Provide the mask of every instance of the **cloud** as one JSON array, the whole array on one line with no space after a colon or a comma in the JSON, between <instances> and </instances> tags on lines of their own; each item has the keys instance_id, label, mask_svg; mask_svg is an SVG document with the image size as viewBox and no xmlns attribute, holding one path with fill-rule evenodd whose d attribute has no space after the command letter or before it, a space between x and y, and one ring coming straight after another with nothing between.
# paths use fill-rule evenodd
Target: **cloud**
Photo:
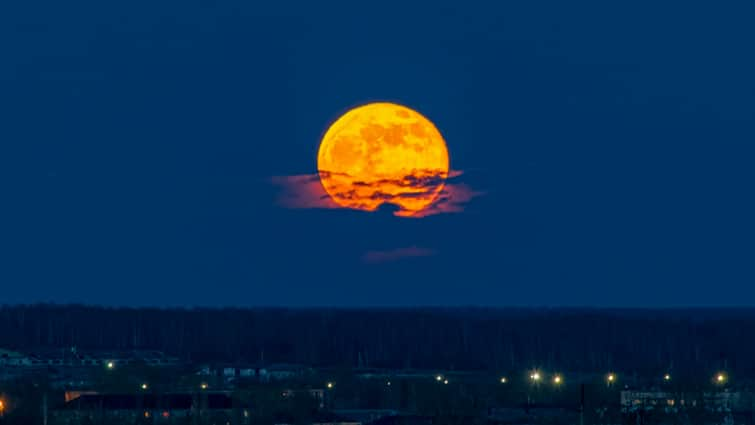
<instances>
[{"instance_id":1,"label":"cloud","mask_svg":"<svg viewBox=\"0 0 755 425\"><path fill-rule=\"evenodd\" d=\"M287 208L342 208L340 205L336 204L326 192L320 182L320 178L318 174L306 174L304 175L282 176L276 176L271 179L272 184L280 187L281 191L277 198L278 205Z\"/></svg>"},{"instance_id":2,"label":"cloud","mask_svg":"<svg viewBox=\"0 0 755 425\"><path fill-rule=\"evenodd\" d=\"M400 179L384 179L368 182L356 180L347 175L323 172L322 175L328 180L330 195L325 191L321 182L320 174L313 174L272 177L271 182L281 188L277 201L278 205L287 208L348 208L367 211L374 211L384 204L393 204L399 206L394 215L404 217L419 218L442 213L457 213L463 211L464 205L483 193L472 190L468 185L455 181L462 175L462 171L450 171L447 175L429 171L406 176ZM411 208L412 204L426 205L423 209ZM334 197L340 202L335 202Z\"/></svg>"},{"instance_id":3,"label":"cloud","mask_svg":"<svg viewBox=\"0 0 755 425\"><path fill-rule=\"evenodd\" d=\"M362 262L370 264L376 264L396 261L404 258L423 257L427 257L435 255L436 251L430 249L413 246L382 251L367 251L362 257Z\"/></svg>"}]
</instances>

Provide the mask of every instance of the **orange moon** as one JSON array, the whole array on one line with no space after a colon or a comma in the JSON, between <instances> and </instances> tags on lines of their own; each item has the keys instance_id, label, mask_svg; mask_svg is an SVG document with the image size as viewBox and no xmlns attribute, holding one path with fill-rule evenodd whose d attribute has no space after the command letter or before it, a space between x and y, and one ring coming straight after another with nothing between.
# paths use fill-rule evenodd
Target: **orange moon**
<instances>
[{"instance_id":1,"label":"orange moon","mask_svg":"<svg viewBox=\"0 0 755 425\"><path fill-rule=\"evenodd\" d=\"M411 216L430 206L442 190L449 171L449 159L446 144L441 134L432 122L417 111L398 104L381 102L367 104L350 110L335 121L327 130L321 141L318 154L318 170L322 186L333 201L343 207L373 212L385 203L397 205L399 209L396 215Z\"/></svg>"}]
</instances>

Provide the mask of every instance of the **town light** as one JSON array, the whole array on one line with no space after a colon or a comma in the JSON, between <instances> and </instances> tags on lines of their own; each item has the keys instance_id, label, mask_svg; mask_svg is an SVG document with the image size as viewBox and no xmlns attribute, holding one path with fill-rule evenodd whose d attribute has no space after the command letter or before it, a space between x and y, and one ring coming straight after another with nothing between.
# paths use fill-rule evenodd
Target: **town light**
<instances>
[{"instance_id":1,"label":"town light","mask_svg":"<svg viewBox=\"0 0 755 425\"><path fill-rule=\"evenodd\" d=\"M389 386L391 386L391 382L389 381L387 381L386 385Z\"/></svg>"},{"instance_id":2,"label":"town light","mask_svg":"<svg viewBox=\"0 0 755 425\"><path fill-rule=\"evenodd\" d=\"M663 378L665 382L666 381L670 381L671 379L671 375L669 374L665 374Z\"/></svg>"},{"instance_id":3,"label":"town light","mask_svg":"<svg viewBox=\"0 0 755 425\"><path fill-rule=\"evenodd\" d=\"M4 413L5 405L3 401L4 400L0 400L0 414Z\"/></svg>"},{"instance_id":4,"label":"town light","mask_svg":"<svg viewBox=\"0 0 755 425\"><path fill-rule=\"evenodd\" d=\"M447 385L449 383L448 379L446 379L442 382Z\"/></svg>"},{"instance_id":5,"label":"town light","mask_svg":"<svg viewBox=\"0 0 755 425\"><path fill-rule=\"evenodd\" d=\"M111 361L107 363L107 368L112 370L113 369L114 369L115 364L113 364L115 363Z\"/></svg>"},{"instance_id":6,"label":"town light","mask_svg":"<svg viewBox=\"0 0 755 425\"><path fill-rule=\"evenodd\" d=\"M556 385L560 385L563 381L561 376L559 375L555 375L553 378L553 383Z\"/></svg>"},{"instance_id":7,"label":"town light","mask_svg":"<svg viewBox=\"0 0 755 425\"><path fill-rule=\"evenodd\" d=\"M532 379L535 383L536 382L540 381L541 377L540 373L536 371L530 375L531 381Z\"/></svg>"},{"instance_id":8,"label":"town light","mask_svg":"<svg viewBox=\"0 0 755 425\"><path fill-rule=\"evenodd\" d=\"M148 385L147 383L143 383L141 386L142 391L143 390L147 390L148 389Z\"/></svg>"},{"instance_id":9,"label":"town light","mask_svg":"<svg viewBox=\"0 0 755 425\"><path fill-rule=\"evenodd\" d=\"M613 383L616 379L616 378L615 374L611 373L610 372L607 376L607 380L609 383Z\"/></svg>"},{"instance_id":10,"label":"town light","mask_svg":"<svg viewBox=\"0 0 755 425\"><path fill-rule=\"evenodd\" d=\"M507 382L507 378L505 377L501 377L500 380L501 383L505 383Z\"/></svg>"},{"instance_id":11,"label":"town light","mask_svg":"<svg viewBox=\"0 0 755 425\"><path fill-rule=\"evenodd\" d=\"M718 373L715 377L715 382L718 384L724 384L726 381L726 375L723 373Z\"/></svg>"},{"instance_id":12,"label":"town light","mask_svg":"<svg viewBox=\"0 0 755 425\"><path fill-rule=\"evenodd\" d=\"M434 378L437 379L435 380L439 382L443 380L443 379L442 375L438 375Z\"/></svg>"},{"instance_id":13,"label":"town light","mask_svg":"<svg viewBox=\"0 0 755 425\"><path fill-rule=\"evenodd\" d=\"M332 389L334 387L334 383L332 382L328 382L326 385L326 386L328 389Z\"/></svg>"},{"instance_id":14,"label":"town light","mask_svg":"<svg viewBox=\"0 0 755 425\"><path fill-rule=\"evenodd\" d=\"M206 383L201 383L200 387L201 387L202 390L206 390L208 388L208 384Z\"/></svg>"}]
</instances>

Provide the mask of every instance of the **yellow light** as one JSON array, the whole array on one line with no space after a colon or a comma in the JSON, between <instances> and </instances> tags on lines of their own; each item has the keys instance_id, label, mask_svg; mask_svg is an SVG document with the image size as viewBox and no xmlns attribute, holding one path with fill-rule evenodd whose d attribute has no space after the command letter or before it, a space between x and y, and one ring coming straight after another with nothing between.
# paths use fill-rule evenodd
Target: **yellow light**
<instances>
[{"instance_id":1,"label":"yellow light","mask_svg":"<svg viewBox=\"0 0 755 425\"><path fill-rule=\"evenodd\" d=\"M611 373L607 375L607 378L608 382L614 382L616 378L614 374L612 373Z\"/></svg>"},{"instance_id":2,"label":"yellow light","mask_svg":"<svg viewBox=\"0 0 755 425\"><path fill-rule=\"evenodd\" d=\"M441 375L438 375L435 377L436 381L440 381L439 382L444 378Z\"/></svg>"},{"instance_id":3,"label":"yellow light","mask_svg":"<svg viewBox=\"0 0 755 425\"><path fill-rule=\"evenodd\" d=\"M147 390L148 389L148 385L145 383L144 382L141 386L142 391L143 390Z\"/></svg>"},{"instance_id":4,"label":"yellow light","mask_svg":"<svg viewBox=\"0 0 755 425\"><path fill-rule=\"evenodd\" d=\"M113 369L114 367L114 362L108 362L107 364L107 368L109 369Z\"/></svg>"},{"instance_id":5,"label":"yellow light","mask_svg":"<svg viewBox=\"0 0 755 425\"><path fill-rule=\"evenodd\" d=\"M443 383L446 384L450 383L449 382L448 379L445 379Z\"/></svg>"},{"instance_id":6,"label":"yellow light","mask_svg":"<svg viewBox=\"0 0 755 425\"><path fill-rule=\"evenodd\" d=\"M530 375L532 376L530 376L533 381L539 381L541 378L541 374L540 376L539 372L535 372Z\"/></svg>"},{"instance_id":7,"label":"yellow light","mask_svg":"<svg viewBox=\"0 0 755 425\"><path fill-rule=\"evenodd\" d=\"M328 389L332 389L334 386L335 385L331 382L328 382L326 385Z\"/></svg>"},{"instance_id":8,"label":"yellow light","mask_svg":"<svg viewBox=\"0 0 755 425\"><path fill-rule=\"evenodd\" d=\"M0 411L4 410L4 403L1 399L0 402Z\"/></svg>"},{"instance_id":9,"label":"yellow light","mask_svg":"<svg viewBox=\"0 0 755 425\"><path fill-rule=\"evenodd\" d=\"M500 381L501 383L505 383L507 382L507 378L506 377L502 377L501 379L500 377Z\"/></svg>"},{"instance_id":10,"label":"yellow light","mask_svg":"<svg viewBox=\"0 0 755 425\"><path fill-rule=\"evenodd\" d=\"M562 383L562 379L560 375L555 375L553 379L554 384L558 385Z\"/></svg>"},{"instance_id":11,"label":"yellow light","mask_svg":"<svg viewBox=\"0 0 755 425\"><path fill-rule=\"evenodd\" d=\"M206 390L208 388L208 384L207 383L203 383L200 385L201 389Z\"/></svg>"},{"instance_id":12,"label":"yellow light","mask_svg":"<svg viewBox=\"0 0 755 425\"><path fill-rule=\"evenodd\" d=\"M664 378L665 381L670 381L671 377L670 374L665 374L663 378Z\"/></svg>"},{"instance_id":13,"label":"yellow light","mask_svg":"<svg viewBox=\"0 0 755 425\"><path fill-rule=\"evenodd\" d=\"M724 375L726 374L720 373L716 375L716 382L720 384L725 382L726 380L726 376Z\"/></svg>"}]
</instances>

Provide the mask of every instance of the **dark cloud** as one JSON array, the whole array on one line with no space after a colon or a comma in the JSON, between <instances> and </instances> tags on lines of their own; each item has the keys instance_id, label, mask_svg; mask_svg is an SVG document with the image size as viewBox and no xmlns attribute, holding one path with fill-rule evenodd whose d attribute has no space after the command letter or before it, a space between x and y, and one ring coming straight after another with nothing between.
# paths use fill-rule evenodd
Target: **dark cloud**
<instances>
[{"instance_id":1,"label":"dark cloud","mask_svg":"<svg viewBox=\"0 0 755 425\"><path fill-rule=\"evenodd\" d=\"M375 203L400 205L400 199L416 199L427 198L433 201L421 211L411 211L400 208L393 213L397 216L419 218L437 214L462 212L466 204L482 193L465 184L456 182L461 175L462 171L450 171L446 177L434 172L407 176L401 179L382 179L374 182L356 181L344 186L331 196L325 190L320 181L320 174L312 174L288 176L276 176L271 179L272 183L282 189L276 201L281 206L287 208L345 208L334 201L332 197L343 200L347 200L357 209L375 211ZM387 186L393 188L407 188L407 192L395 193L387 193L381 190ZM321 174L327 177L337 175L334 173L322 172ZM442 191L436 190L443 183Z\"/></svg>"}]
</instances>

